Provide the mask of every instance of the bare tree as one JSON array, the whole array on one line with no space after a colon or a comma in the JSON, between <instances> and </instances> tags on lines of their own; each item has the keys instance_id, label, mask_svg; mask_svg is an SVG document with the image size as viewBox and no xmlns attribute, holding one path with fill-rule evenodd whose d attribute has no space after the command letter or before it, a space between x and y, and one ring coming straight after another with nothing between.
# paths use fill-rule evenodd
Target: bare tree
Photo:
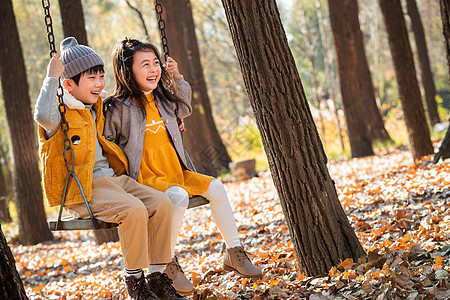
<instances>
[{"instance_id":1,"label":"bare tree","mask_svg":"<svg viewBox=\"0 0 450 300\"><path fill-rule=\"evenodd\" d=\"M145 18L144 18L142 13L141 10L132 4L131 3L129 0L126 0L127 5L136 13L140 21L146 37L149 38L148 30L146 25Z\"/></svg>"},{"instance_id":2,"label":"bare tree","mask_svg":"<svg viewBox=\"0 0 450 300\"><path fill-rule=\"evenodd\" d=\"M321 124L321 131L323 143L326 144L325 126L323 116L321 112L321 96L319 95L319 91L318 82L316 74L317 71L315 66L314 55L314 51L313 46L311 42L311 35L308 27L306 24L306 16L304 10L303 2L300 0L299 2L300 8L299 6L300 18L300 24L302 32L302 35L305 35L305 41L307 50L307 56L311 64L311 72L314 89L315 98L319 116L319 120Z\"/></svg>"},{"instance_id":3,"label":"bare tree","mask_svg":"<svg viewBox=\"0 0 450 300\"><path fill-rule=\"evenodd\" d=\"M351 28L348 11L344 0L328 0L331 25L334 37L335 51L336 51L342 99L351 149L352 157L360 157L373 155L372 145L367 131L367 127L363 112L363 106L361 98L360 85L354 83L359 83L359 73L354 38Z\"/></svg>"},{"instance_id":4,"label":"bare tree","mask_svg":"<svg viewBox=\"0 0 450 300\"><path fill-rule=\"evenodd\" d=\"M416 0L406 0L407 10L411 20L411 24L415 39L421 73L421 79L423 88L425 95L425 101L427 105L428 115L430 122L432 126L440 122L440 118L438 112L435 98L436 94L436 89L434 84L433 75L431 71L430 64L424 30L419 12L417 7Z\"/></svg>"},{"instance_id":5,"label":"bare tree","mask_svg":"<svg viewBox=\"0 0 450 300\"><path fill-rule=\"evenodd\" d=\"M14 171L13 176L13 183L15 200L19 222L19 242L27 245L36 244L53 238L47 224L44 208L37 152L37 143L31 107L27 77L16 21L11 0L0 1L0 44L4 46L0 48L0 75L4 99L4 104L10 132Z\"/></svg>"},{"instance_id":6,"label":"bare tree","mask_svg":"<svg viewBox=\"0 0 450 300\"><path fill-rule=\"evenodd\" d=\"M315 275L327 272L330 267L349 257L357 260L364 252L339 202L333 181L330 176L326 165L327 159L309 108L298 72L283 29L275 0L255 0L251 1L231 0L222 0L239 61L245 84L261 135L264 147L268 157L270 169L277 189L293 243L295 252L301 271L309 275Z\"/></svg>"},{"instance_id":7,"label":"bare tree","mask_svg":"<svg viewBox=\"0 0 450 300\"><path fill-rule=\"evenodd\" d=\"M319 22L319 26L322 43L324 51L324 58L325 70L329 87L330 96L333 102L334 106L334 111L336 122L336 126L338 130L342 151L345 152L345 146L343 137L342 128L339 116L337 102L337 93L335 92L334 83L332 78L331 57L332 53L328 44L328 40L323 23L324 23L324 19L321 5L320 0L315 0L316 4L316 9L317 15Z\"/></svg>"},{"instance_id":8,"label":"bare tree","mask_svg":"<svg viewBox=\"0 0 450 300\"><path fill-rule=\"evenodd\" d=\"M364 38L360 26L358 14L358 4L357 0L348 0L346 3L350 22L355 43L355 48L357 60L357 64L359 73L359 80L361 96L365 118L369 136L372 142L385 141L393 142L385 128L382 116L376 102L373 83L371 74L366 55L364 43Z\"/></svg>"},{"instance_id":9,"label":"bare tree","mask_svg":"<svg viewBox=\"0 0 450 300\"><path fill-rule=\"evenodd\" d=\"M408 133L409 141L413 158L416 161L420 160L423 155L433 154L433 146L431 142L429 129L427 124L423 107L412 54L400 0L377 0L380 6L388 36L389 44L394 65L404 117Z\"/></svg>"}]
</instances>

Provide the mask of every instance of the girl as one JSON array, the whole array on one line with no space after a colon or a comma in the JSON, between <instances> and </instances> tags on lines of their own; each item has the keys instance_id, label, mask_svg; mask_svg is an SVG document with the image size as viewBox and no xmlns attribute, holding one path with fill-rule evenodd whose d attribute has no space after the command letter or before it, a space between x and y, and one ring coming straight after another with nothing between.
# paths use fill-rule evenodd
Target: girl
<instances>
[{"instance_id":1,"label":"girl","mask_svg":"<svg viewBox=\"0 0 450 300\"><path fill-rule=\"evenodd\" d=\"M165 67L161 65L161 60L157 49L154 45L127 38L116 44L113 51L113 65L115 80L115 90L107 106L104 135L107 139L115 141L125 152L129 160L130 176L139 182L166 193L173 203L174 210L172 228L172 254L174 254L176 241L189 200L189 195L201 195L209 200L213 219L224 239L227 247L224 260L224 271L234 271L242 277L262 278L262 271L253 265L243 248L240 241L233 213L224 188L220 181L208 176L189 171L184 154L182 141L177 119L183 119L191 114L191 89L178 70L177 63L169 56ZM179 293L188 294L193 291L193 285L185 276L178 263L175 256L165 271L173 281L173 285ZM171 89L177 92L172 93Z\"/></svg>"}]
</instances>

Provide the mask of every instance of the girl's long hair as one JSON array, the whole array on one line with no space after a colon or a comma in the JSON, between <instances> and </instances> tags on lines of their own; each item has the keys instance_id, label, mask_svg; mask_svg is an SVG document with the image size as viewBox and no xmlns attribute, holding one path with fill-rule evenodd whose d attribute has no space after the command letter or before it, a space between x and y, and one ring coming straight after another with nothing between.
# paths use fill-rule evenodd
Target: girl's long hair
<instances>
[{"instance_id":1,"label":"girl's long hair","mask_svg":"<svg viewBox=\"0 0 450 300\"><path fill-rule=\"evenodd\" d=\"M129 38L125 38L125 39L117 43L114 47L112 55L113 66L115 81L115 89L111 97L123 100L129 97L133 98L142 111L145 111L145 106L147 103L147 99L144 93L139 86L133 74L132 69L134 54L139 51L148 51L153 52L159 61L161 66L161 77L157 84L157 86L153 93L162 103L165 107L170 102L175 103L176 107L184 103L174 92L176 88L174 83L172 77L162 64L158 50L153 44L146 42L142 42L138 40Z\"/></svg>"}]
</instances>

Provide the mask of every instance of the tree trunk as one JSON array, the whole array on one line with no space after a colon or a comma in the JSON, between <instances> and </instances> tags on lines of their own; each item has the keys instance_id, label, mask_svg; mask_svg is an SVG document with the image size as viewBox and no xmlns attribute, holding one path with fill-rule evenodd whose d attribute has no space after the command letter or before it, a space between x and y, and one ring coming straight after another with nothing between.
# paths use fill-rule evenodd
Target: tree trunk
<instances>
[{"instance_id":1,"label":"tree trunk","mask_svg":"<svg viewBox=\"0 0 450 300\"><path fill-rule=\"evenodd\" d=\"M7 223L12 221L9 211L9 202L8 200L6 187L5 180L3 173L3 167L1 159L0 160L0 222L5 222Z\"/></svg>"},{"instance_id":2,"label":"tree trunk","mask_svg":"<svg viewBox=\"0 0 450 300\"><path fill-rule=\"evenodd\" d=\"M0 75L4 99L4 104L10 132L14 171L13 180L19 226L19 242L26 245L36 244L53 238L46 221L38 162L36 135L31 110L26 71L14 13L11 0L6 1L0 1L0 44L4 46L0 48Z\"/></svg>"},{"instance_id":3,"label":"tree trunk","mask_svg":"<svg viewBox=\"0 0 450 300\"><path fill-rule=\"evenodd\" d=\"M351 27L355 43L355 47L357 60L357 65L359 73L359 79L361 96L363 107L363 109L369 136L372 142L393 142L385 128L384 125L381 114L376 102L372 78L366 55L363 35L360 26L358 15L358 5L357 0L348 0L346 3Z\"/></svg>"},{"instance_id":4,"label":"tree trunk","mask_svg":"<svg viewBox=\"0 0 450 300\"><path fill-rule=\"evenodd\" d=\"M416 0L406 0L407 10L411 20L411 24L415 39L421 72L421 79L425 95L425 101L427 105L428 115L430 122L432 126L440 122L440 118L437 110L437 106L435 98L436 94L436 91L431 70L424 30L419 12L417 7Z\"/></svg>"},{"instance_id":5,"label":"tree trunk","mask_svg":"<svg viewBox=\"0 0 450 300\"><path fill-rule=\"evenodd\" d=\"M333 33L339 73L339 78L341 89L342 99L351 149L352 157L360 157L373 155L372 147L363 113L363 107L360 90L360 84L354 84L360 81L354 39L349 19L349 14L346 7L345 0L328 0L329 8L330 20Z\"/></svg>"},{"instance_id":6,"label":"tree trunk","mask_svg":"<svg viewBox=\"0 0 450 300\"><path fill-rule=\"evenodd\" d=\"M431 142L429 129L426 120L415 70L414 63L400 0L378 0L381 10L388 35L389 44L394 65L400 97L413 158L417 162L423 156L433 153L433 147Z\"/></svg>"},{"instance_id":7,"label":"tree trunk","mask_svg":"<svg viewBox=\"0 0 450 300\"><path fill-rule=\"evenodd\" d=\"M440 8L441 18L443 25L443 33L445 41L447 60L448 69L449 77L449 85L450 83L450 2L447 0L440 0Z\"/></svg>"},{"instance_id":8,"label":"tree trunk","mask_svg":"<svg viewBox=\"0 0 450 300\"><path fill-rule=\"evenodd\" d=\"M85 24L83 10L81 0L59 0L59 4L62 22L64 35L66 37L75 37L80 45L88 45L87 34L85 28Z\"/></svg>"},{"instance_id":9,"label":"tree trunk","mask_svg":"<svg viewBox=\"0 0 450 300\"><path fill-rule=\"evenodd\" d=\"M15 299L19 300L28 299L28 298L25 292L23 284L15 265L15 261L2 230L1 225L0 226L0 299Z\"/></svg>"},{"instance_id":10,"label":"tree trunk","mask_svg":"<svg viewBox=\"0 0 450 300\"><path fill-rule=\"evenodd\" d=\"M184 143L198 171L205 174L216 176L219 171L227 170L231 160L217 130L212 114L211 107L204 78L197 41L195 33L195 26L192 13L191 5L189 0L178 1L170 0L162 0L161 2L164 8L163 14L166 24L166 34L173 58L177 61L180 71L191 85L193 94L192 101L193 112L191 116L185 120L186 128Z\"/></svg>"},{"instance_id":11,"label":"tree trunk","mask_svg":"<svg viewBox=\"0 0 450 300\"><path fill-rule=\"evenodd\" d=\"M277 189L293 243L294 249L301 272L310 275L324 274L333 266L348 258L358 259L364 252L339 202L333 181L330 177L327 167L327 159L309 108L299 75L282 26L275 0L256 0L252 1L230 0L222 0L239 61L245 84L261 135L264 147L268 157L270 169Z\"/></svg>"},{"instance_id":12,"label":"tree trunk","mask_svg":"<svg viewBox=\"0 0 450 300\"><path fill-rule=\"evenodd\" d=\"M320 5L320 0L316 0L316 9L318 20L321 38L324 51L324 66L325 64L327 78L329 85L330 96L333 101L334 107L334 112L336 120L336 126L338 130L342 151L345 152L345 146L343 137L342 128L339 116L336 95L334 84L332 77L331 64L331 54L330 48L328 44L327 36L325 33L325 29L323 24L325 21L323 17L321 3Z\"/></svg>"},{"instance_id":13,"label":"tree trunk","mask_svg":"<svg viewBox=\"0 0 450 300\"><path fill-rule=\"evenodd\" d=\"M59 0L60 5L61 17L63 25L64 36L67 37L71 36L76 38L79 44L88 46L87 37L85 26L83 10L81 1L79 0L74 1L70 0ZM100 245L107 242L115 242L119 240L117 229L113 228L114 229L102 230L94 230L94 239L96 243Z\"/></svg>"}]
</instances>

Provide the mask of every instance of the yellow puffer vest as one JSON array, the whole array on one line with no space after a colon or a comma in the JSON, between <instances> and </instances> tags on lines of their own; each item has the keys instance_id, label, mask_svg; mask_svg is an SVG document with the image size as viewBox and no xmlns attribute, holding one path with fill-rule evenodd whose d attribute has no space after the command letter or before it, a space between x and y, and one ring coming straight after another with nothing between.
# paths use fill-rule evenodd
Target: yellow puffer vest
<instances>
[{"instance_id":1,"label":"yellow puffer vest","mask_svg":"<svg viewBox=\"0 0 450 300\"><path fill-rule=\"evenodd\" d=\"M93 108L96 112L96 125L94 122L90 110L86 109L79 110L66 108L66 113L65 117L69 124L68 137L72 142L72 146L74 153L74 171L81 184L87 200L90 201L92 194L93 168L95 161L95 154L96 146L95 139L98 138L104 153L117 176L128 172L128 161L126 156L122 149L114 143L109 141L103 136L104 122L104 117L102 107L102 99L99 97ZM58 129L57 133L49 139L46 138L45 129L39 126L38 135L39 135L40 155L42 162L43 183L45 195L50 206L55 206L60 205L66 179L68 173L65 164L63 155L64 143L64 134L62 130ZM76 182L74 178L70 178L66 198L64 204L68 205L82 203L84 202ZM68 164L71 168L72 158L69 149L66 153ZM94 126L96 126L98 134L96 138Z\"/></svg>"}]
</instances>

